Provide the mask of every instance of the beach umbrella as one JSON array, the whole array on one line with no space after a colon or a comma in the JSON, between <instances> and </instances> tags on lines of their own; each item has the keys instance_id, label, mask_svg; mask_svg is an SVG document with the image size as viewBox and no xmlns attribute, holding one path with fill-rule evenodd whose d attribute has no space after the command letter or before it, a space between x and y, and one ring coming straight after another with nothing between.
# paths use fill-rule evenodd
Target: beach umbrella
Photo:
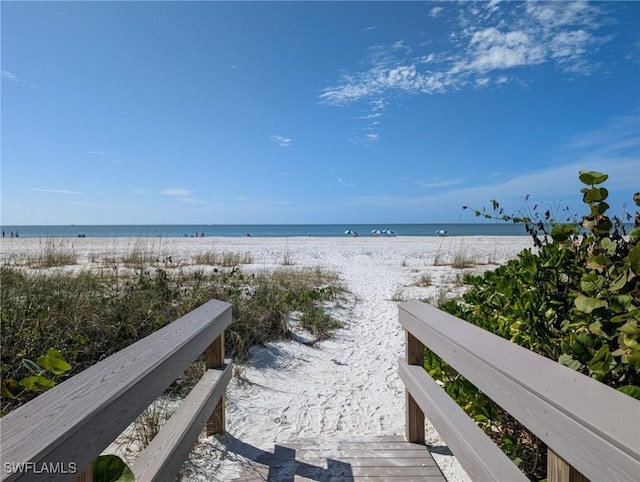
<instances>
[{"instance_id":1,"label":"beach umbrella","mask_svg":"<svg viewBox=\"0 0 640 482\"><path fill-rule=\"evenodd\" d=\"M374 229L370 232L375 236L380 236L382 233L382 231L378 229Z\"/></svg>"},{"instance_id":2,"label":"beach umbrella","mask_svg":"<svg viewBox=\"0 0 640 482\"><path fill-rule=\"evenodd\" d=\"M447 233L447 231L440 229L441 230L437 230L434 232L440 236L445 236Z\"/></svg>"},{"instance_id":3,"label":"beach umbrella","mask_svg":"<svg viewBox=\"0 0 640 482\"><path fill-rule=\"evenodd\" d=\"M350 236L358 236L358 233L356 231L349 229L350 230L346 230L345 233L346 234Z\"/></svg>"},{"instance_id":4,"label":"beach umbrella","mask_svg":"<svg viewBox=\"0 0 640 482\"><path fill-rule=\"evenodd\" d=\"M386 230L386 229L382 231L382 235L383 234L386 236L395 236L395 232L391 230Z\"/></svg>"}]
</instances>

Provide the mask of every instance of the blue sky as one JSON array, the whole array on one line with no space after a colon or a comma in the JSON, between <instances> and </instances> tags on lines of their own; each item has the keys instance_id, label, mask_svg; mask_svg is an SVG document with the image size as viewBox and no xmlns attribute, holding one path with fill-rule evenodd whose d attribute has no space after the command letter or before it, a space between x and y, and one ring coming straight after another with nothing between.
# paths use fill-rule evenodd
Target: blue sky
<instances>
[{"instance_id":1,"label":"blue sky","mask_svg":"<svg viewBox=\"0 0 640 482\"><path fill-rule=\"evenodd\" d=\"M546 208L570 206L574 213L583 213L577 178L579 169L609 172L612 212L632 211L631 196L640 189L640 2L257 2L2 2L2 7L2 208L2 224L428 223L477 221L462 205L480 208L496 197L509 210L519 210L526 194Z\"/></svg>"}]
</instances>

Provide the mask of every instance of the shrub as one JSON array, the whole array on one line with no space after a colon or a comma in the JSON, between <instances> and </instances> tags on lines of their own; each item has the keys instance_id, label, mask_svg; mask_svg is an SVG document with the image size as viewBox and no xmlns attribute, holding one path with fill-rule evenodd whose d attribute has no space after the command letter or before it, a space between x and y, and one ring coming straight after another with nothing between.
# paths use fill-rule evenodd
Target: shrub
<instances>
[{"instance_id":1,"label":"shrub","mask_svg":"<svg viewBox=\"0 0 640 482\"><path fill-rule=\"evenodd\" d=\"M605 201L609 193L602 185L608 176L597 172L581 172L579 178L587 186L581 191L589 212L580 222L556 223L548 211L541 216L534 210L533 217L505 215L497 201L492 201L493 214L478 210L475 215L512 222L524 223L527 231L533 238L537 251L525 250L507 264L482 275L466 279L471 286L461 302L447 301L440 307L445 311L598 380L631 396L640 398L640 276L640 215L635 215L635 228L627 234L621 219L607 217L609 206ZM446 390L533 479L544 477L544 445L430 351L426 349L425 368L432 377L443 382ZM640 194L635 194L634 200L640 207Z\"/></svg>"}]
</instances>

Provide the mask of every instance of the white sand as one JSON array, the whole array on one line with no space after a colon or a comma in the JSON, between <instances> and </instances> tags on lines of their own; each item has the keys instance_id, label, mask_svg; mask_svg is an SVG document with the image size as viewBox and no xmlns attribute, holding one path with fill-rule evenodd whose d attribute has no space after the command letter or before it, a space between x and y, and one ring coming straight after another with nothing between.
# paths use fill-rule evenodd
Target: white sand
<instances>
[{"instance_id":1,"label":"white sand","mask_svg":"<svg viewBox=\"0 0 640 482\"><path fill-rule=\"evenodd\" d=\"M332 315L346 323L346 328L338 331L333 339L321 342L312 347L296 341L277 342L255 350L250 364L240 367L242 378L235 377L229 386L227 426L231 445L238 446L237 440L244 443L239 451L248 455L259 450L273 451L274 442L327 437L346 440L357 436L400 435L404 433L404 388L398 374L397 360L404 352L404 336L397 319L397 299L437 299L459 295L463 288L456 286L463 272L487 270L495 266L485 264L466 270L453 269L449 264L457 257L466 257L478 263L502 263L533 243L528 237L429 237L363 238L263 238L69 239L56 242L79 255L80 270L105 257L117 258L136 249L151 254L161 261L171 256L173 265L187 265L194 255L213 251L220 253L250 253L253 265L242 266L244 270L281 268L285 260L293 263L292 268L319 266L337 272L351 294L349 302L330 308ZM245 458L224 450L224 445L214 437L201 439L183 470L183 480L226 481L237 476L241 468L251 464ZM19 259L20 253L40 251L51 240L24 239L2 240L2 260ZM449 481L465 481L469 479L454 457L435 453L434 457ZM445 445L433 428L427 423L427 443L437 448ZM424 273L431 277L431 286L419 287L414 284Z\"/></svg>"}]
</instances>

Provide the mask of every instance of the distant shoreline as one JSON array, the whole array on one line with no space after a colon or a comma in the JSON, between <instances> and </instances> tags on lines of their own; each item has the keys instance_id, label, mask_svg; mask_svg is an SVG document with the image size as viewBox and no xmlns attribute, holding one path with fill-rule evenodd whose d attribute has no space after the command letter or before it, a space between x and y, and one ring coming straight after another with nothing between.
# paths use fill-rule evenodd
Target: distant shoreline
<instances>
[{"instance_id":1,"label":"distant shoreline","mask_svg":"<svg viewBox=\"0 0 640 482\"><path fill-rule=\"evenodd\" d=\"M1 226L5 240L13 237L26 238L72 238L76 237L97 238L184 238L207 237L256 237L260 238L283 237L328 237L335 238L350 237L354 232L360 237L438 237L443 230L447 236L527 236L524 225L501 223L440 223L410 224L323 224L233 225L67 225L63 226L45 225L9 225Z\"/></svg>"}]
</instances>

